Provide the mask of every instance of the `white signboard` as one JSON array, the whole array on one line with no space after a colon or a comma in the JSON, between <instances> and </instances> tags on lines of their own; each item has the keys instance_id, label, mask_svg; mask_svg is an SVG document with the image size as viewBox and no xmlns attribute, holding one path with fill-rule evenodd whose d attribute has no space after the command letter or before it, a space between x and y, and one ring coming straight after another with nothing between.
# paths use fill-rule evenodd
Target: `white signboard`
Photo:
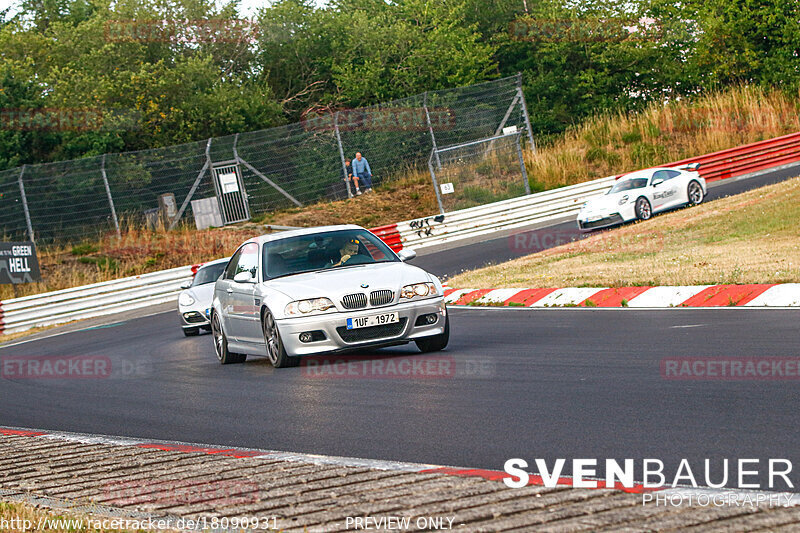
<instances>
[{"instance_id":1,"label":"white signboard","mask_svg":"<svg viewBox=\"0 0 800 533\"><path fill-rule=\"evenodd\" d=\"M238 180L235 172L230 172L232 173L220 174L218 176L222 190L223 194L231 193L239 191Z\"/></svg>"},{"instance_id":2,"label":"white signboard","mask_svg":"<svg viewBox=\"0 0 800 533\"><path fill-rule=\"evenodd\" d=\"M451 183L445 183L440 186L442 194L447 194L454 193L454 185Z\"/></svg>"},{"instance_id":3,"label":"white signboard","mask_svg":"<svg viewBox=\"0 0 800 533\"><path fill-rule=\"evenodd\" d=\"M518 130L516 125L513 126L505 127L502 129L503 135L507 135L517 133Z\"/></svg>"}]
</instances>

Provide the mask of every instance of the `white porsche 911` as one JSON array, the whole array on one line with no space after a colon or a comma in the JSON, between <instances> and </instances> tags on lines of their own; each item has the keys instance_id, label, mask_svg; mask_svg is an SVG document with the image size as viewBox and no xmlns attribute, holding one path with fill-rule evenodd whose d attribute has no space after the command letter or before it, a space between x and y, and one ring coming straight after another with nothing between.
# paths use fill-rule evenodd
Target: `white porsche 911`
<instances>
[{"instance_id":1,"label":"white porsche 911","mask_svg":"<svg viewBox=\"0 0 800 533\"><path fill-rule=\"evenodd\" d=\"M261 236L247 241L236 251L216 284L210 317L216 355L222 364L243 362L249 354L267 356L274 367L297 366L301 356L403 344L413 341L422 352L439 351L447 346L449 338L449 320L439 279L417 267L404 263L417 255L412 251L402 251L396 254L384 242L363 227L343 225L302 229Z\"/></svg>"},{"instance_id":2,"label":"white porsche 911","mask_svg":"<svg viewBox=\"0 0 800 533\"><path fill-rule=\"evenodd\" d=\"M694 163L682 167L666 168L652 168L631 173L619 178L612 188L604 195L590 200L584 204L577 217L578 226L582 230L593 230L635 220L648 220L656 213L685 205L696 205L702 203L707 193L706 181L698 174L699 164Z\"/></svg>"}]
</instances>

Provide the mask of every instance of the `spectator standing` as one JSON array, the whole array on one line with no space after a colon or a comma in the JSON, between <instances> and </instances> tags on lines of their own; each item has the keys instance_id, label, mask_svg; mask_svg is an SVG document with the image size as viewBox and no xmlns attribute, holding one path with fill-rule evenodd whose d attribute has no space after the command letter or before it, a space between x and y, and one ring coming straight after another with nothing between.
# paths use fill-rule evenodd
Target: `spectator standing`
<instances>
[{"instance_id":1,"label":"spectator standing","mask_svg":"<svg viewBox=\"0 0 800 533\"><path fill-rule=\"evenodd\" d=\"M364 192L368 192L372 191L372 176L369 164L366 158L362 157L361 153L357 151L355 158L352 162L353 176L362 182L364 188Z\"/></svg>"},{"instance_id":2,"label":"spectator standing","mask_svg":"<svg viewBox=\"0 0 800 533\"><path fill-rule=\"evenodd\" d=\"M360 195L362 194L359 188L359 181L358 177L354 176L351 161L348 157L345 160L345 169L347 176L344 180L346 182L351 181L354 185L355 191L355 195Z\"/></svg>"}]
</instances>

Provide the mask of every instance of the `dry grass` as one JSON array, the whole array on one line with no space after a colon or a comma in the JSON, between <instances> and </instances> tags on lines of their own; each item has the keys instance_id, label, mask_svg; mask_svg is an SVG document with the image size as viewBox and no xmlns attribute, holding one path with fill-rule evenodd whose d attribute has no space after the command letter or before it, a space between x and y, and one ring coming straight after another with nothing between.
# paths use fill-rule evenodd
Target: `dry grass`
<instances>
[{"instance_id":1,"label":"dry grass","mask_svg":"<svg viewBox=\"0 0 800 533\"><path fill-rule=\"evenodd\" d=\"M458 275L449 281L452 287L477 288L510 287L557 287L586 286L595 287L767 283L800 282L800 182L800 177L791 180L697 206L658 216L651 220L596 234L584 239L497 265Z\"/></svg>"},{"instance_id":2,"label":"dry grass","mask_svg":"<svg viewBox=\"0 0 800 533\"><path fill-rule=\"evenodd\" d=\"M8 525L8 527L2 527L2 531L49 533L100 533L130 531L121 529L99 529L89 526L85 516L71 513L64 513L44 508L40 508L25 504L0 502L0 524ZM102 518L91 517L93 523ZM174 530L158 530L167 533ZM24 530L25 525L31 526ZM139 532L148 530L135 530Z\"/></svg>"},{"instance_id":3,"label":"dry grass","mask_svg":"<svg viewBox=\"0 0 800 533\"><path fill-rule=\"evenodd\" d=\"M319 203L301 208L290 209L269 214L261 219L266 223L304 227L333 224L356 224L366 227L374 227L426 216L438 211L435 195L429 174L409 172L400 178L386 182L369 193L346 200Z\"/></svg>"},{"instance_id":4,"label":"dry grass","mask_svg":"<svg viewBox=\"0 0 800 533\"><path fill-rule=\"evenodd\" d=\"M603 115L587 121L539 148L538 154L527 152L525 156L532 190L545 190L707 153L800 130L800 99L792 99L780 92L766 92L761 89L743 87L723 93L700 96L692 100L651 106L639 114ZM54 290L205 261L228 255L246 238L263 233L262 223L291 226L307 226L348 223L371 227L427 216L437 212L435 195L427 172L404 171L370 193L344 201L326 202L272 213L250 223L220 229L199 231L185 226L168 233L132 227L125 229L121 239L110 235L96 242L83 243L84 250L60 246L44 247L38 250L44 282L18 286L19 296ZM12 298L14 293L10 286L1 286L0 300Z\"/></svg>"}]
</instances>

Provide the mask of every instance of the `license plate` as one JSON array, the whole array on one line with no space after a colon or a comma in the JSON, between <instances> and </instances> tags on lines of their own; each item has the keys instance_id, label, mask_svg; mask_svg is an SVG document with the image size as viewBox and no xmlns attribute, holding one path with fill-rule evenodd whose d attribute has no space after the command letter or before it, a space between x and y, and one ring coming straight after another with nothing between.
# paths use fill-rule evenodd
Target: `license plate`
<instances>
[{"instance_id":1,"label":"license plate","mask_svg":"<svg viewBox=\"0 0 800 533\"><path fill-rule=\"evenodd\" d=\"M399 317L397 312L393 312L391 313L384 313L379 315L375 315L356 318L347 318L347 330L382 325L399 322Z\"/></svg>"}]
</instances>

